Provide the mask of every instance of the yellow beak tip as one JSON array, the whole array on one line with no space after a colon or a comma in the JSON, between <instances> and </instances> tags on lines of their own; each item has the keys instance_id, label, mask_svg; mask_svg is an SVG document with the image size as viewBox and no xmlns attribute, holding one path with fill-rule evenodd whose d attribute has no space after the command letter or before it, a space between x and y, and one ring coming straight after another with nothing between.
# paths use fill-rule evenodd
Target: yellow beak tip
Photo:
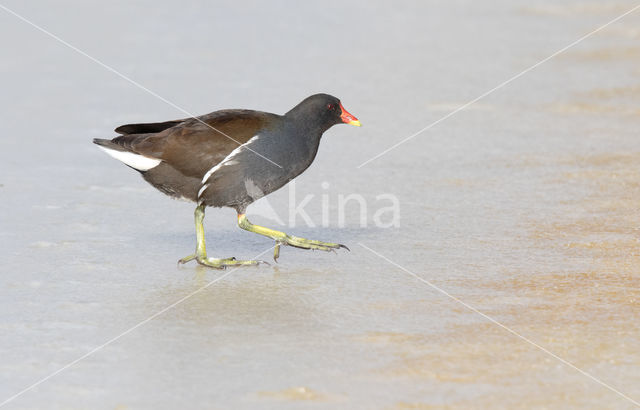
<instances>
[{"instance_id":1,"label":"yellow beak tip","mask_svg":"<svg viewBox=\"0 0 640 410\"><path fill-rule=\"evenodd\" d=\"M357 126L361 126L361 124L359 120L353 120L355 121L351 121L347 124Z\"/></svg>"}]
</instances>

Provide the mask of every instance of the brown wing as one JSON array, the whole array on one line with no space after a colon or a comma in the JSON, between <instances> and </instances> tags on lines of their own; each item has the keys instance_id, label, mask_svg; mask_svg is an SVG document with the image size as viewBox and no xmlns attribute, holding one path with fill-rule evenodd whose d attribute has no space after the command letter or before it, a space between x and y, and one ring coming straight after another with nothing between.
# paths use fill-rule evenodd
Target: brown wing
<instances>
[{"instance_id":1,"label":"brown wing","mask_svg":"<svg viewBox=\"0 0 640 410\"><path fill-rule=\"evenodd\" d=\"M232 151L240 145L246 142L263 129L270 129L276 125L280 117L274 114L248 110L222 110L199 117L187 119L160 132L153 134L139 134L123 135L111 141L133 152L154 158L162 159L166 164L170 165L185 176L202 178L207 171L221 161Z\"/></svg>"},{"instance_id":2,"label":"brown wing","mask_svg":"<svg viewBox=\"0 0 640 410\"><path fill-rule=\"evenodd\" d=\"M157 133L177 125L188 120L189 119L181 119L177 120L155 123L148 123L128 124L120 126L113 131L118 132L116 133L123 135L136 134L140 134Z\"/></svg>"}]
</instances>

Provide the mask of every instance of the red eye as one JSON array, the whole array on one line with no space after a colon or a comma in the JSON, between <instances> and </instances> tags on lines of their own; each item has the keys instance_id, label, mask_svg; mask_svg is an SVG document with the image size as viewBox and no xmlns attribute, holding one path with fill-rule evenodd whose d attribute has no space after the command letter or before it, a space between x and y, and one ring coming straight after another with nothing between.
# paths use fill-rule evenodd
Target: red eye
<instances>
[{"instance_id":1,"label":"red eye","mask_svg":"<svg viewBox=\"0 0 640 410\"><path fill-rule=\"evenodd\" d=\"M327 107L329 110L333 110L335 109L335 105L333 104L328 104Z\"/></svg>"}]
</instances>

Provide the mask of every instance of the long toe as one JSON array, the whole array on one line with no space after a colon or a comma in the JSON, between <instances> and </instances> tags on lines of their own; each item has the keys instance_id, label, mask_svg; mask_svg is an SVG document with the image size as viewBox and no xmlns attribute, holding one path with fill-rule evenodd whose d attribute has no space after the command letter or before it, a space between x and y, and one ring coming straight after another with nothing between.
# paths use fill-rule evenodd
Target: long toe
<instances>
[{"instance_id":1,"label":"long toe","mask_svg":"<svg viewBox=\"0 0 640 410\"><path fill-rule=\"evenodd\" d=\"M281 242L287 245L299 248L306 249L318 250L327 251L327 252L342 248L349 250L349 248L344 245L336 243L317 241L319 240L312 240L294 236L288 236Z\"/></svg>"},{"instance_id":2,"label":"long toe","mask_svg":"<svg viewBox=\"0 0 640 410\"><path fill-rule=\"evenodd\" d=\"M317 240L303 238L290 235L287 237L294 242L298 243L321 246L327 248L331 248L338 249L345 246L338 243L325 242Z\"/></svg>"},{"instance_id":3,"label":"long toe","mask_svg":"<svg viewBox=\"0 0 640 410\"><path fill-rule=\"evenodd\" d=\"M178 265L185 264L191 261L196 259L196 255L194 254L192 254L177 261Z\"/></svg>"},{"instance_id":4,"label":"long toe","mask_svg":"<svg viewBox=\"0 0 640 410\"><path fill-rule=\"evenodd\" d=\"M197 258L197 262L201 265L209 267L216 269L226 269L227 267L250 266L256 266L261 264L265 264L269 265L266 261L258 260L238 260L234 257L222 259L212 258Z\"/></svg>"},{"instance_id":5,"label":"long toe","mask_svg":"<svg viewBox=\"0 0 640 410\"><path fill-rule=\"evenodd\" d=\"M318 250L330 252L331 251L336 248L331 246L327 246L323 244L315 243L304 242L297 240L292 240L286 242L287 245L303 249Z\"/></svg>"}]
</instances>

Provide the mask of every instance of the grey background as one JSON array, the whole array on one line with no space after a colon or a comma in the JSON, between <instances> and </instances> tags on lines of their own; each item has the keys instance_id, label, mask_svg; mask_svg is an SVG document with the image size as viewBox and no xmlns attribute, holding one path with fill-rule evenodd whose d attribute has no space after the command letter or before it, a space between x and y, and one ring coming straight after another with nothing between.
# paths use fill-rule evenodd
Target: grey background
<instances>
[{"instance_id":1,"label":"grey background","mask_svg":"<svg viewBox=\"0 0 640 410\"><path fill-rule=\"evenodd\" d=\"M338 96L364 127L336 126L325 134L315 164L296 181L296 196L316 195L307 210L317 225L321 222L320 194L330 196L330 227L309 227L299 222L286 230L297 235L346 243L353 252L335 255L284 248L278 266L238 270L7 404L5 408L451 408L631 408L630 402L407 274L359 245L368 246L636 400L640 398L638 233L638 142L640 59L638 13L632 14L361 169L361 163L634 6L631 2L532 1L320 2L88 2L70 0L1 3L194 115L235 106L284 113L307 95L322 91ZM153 190L136 173L96 149L90 139L111 137L118 124L181 118L184 114L0 9L0 402L34 383L221 276L221 272L175 263L193 250L192 204L173 201ZM210 254L251 258L270 248L269 240L237 229L233 210L209 210L205 223ZM370 223L378 194L393 193L401 202L401 227L381 230ZM352 193L363 195L369 206L368 227L360 227L357 208L348 207L344 229L337 224L337 197ZM268 197L268 205L286 222L290 191L286 188ZM258 206L254 221L274 225Z\"/></svg>"}]
</instances>

